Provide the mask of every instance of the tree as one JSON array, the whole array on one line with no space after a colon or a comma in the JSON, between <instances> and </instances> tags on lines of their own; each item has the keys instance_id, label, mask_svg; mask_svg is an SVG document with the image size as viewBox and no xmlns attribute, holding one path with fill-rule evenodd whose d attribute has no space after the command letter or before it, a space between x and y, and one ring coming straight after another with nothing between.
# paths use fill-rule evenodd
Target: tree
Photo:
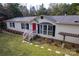
<instances>
[{"instance_id":1,"label":"tree","mask_svg":"<svg viewBox=\"0 0 79 59\"><path fill-rule=\"evenodd\" d=\"M29 9L28 11L27 6L22 6L22 4L19 8L23 16L29 16Z\"/></svg>"},{"instance_id":2,"label":"tree","mask_svg":"<svg viewBox=\"0 0 79 59\"><path fill-rule=\"evenodd\" d=\"M6 9L8 9L11 13L13 18L14 17L18 17L23 16L19 9L19 4L17 3L8 3Z\"/></svg>"},{"instance_id":3,"label":"tree","mask_svg":"<svg viewBox=\"0 0 79 59\"><path fill-rule=\"evenodd\" d=\"M35 16L36 14L36 10L34 6L31 6L30 9L30 16Z\"/></svg>"},{"instance_id":4,"label":"tree","mask_svg":"<svg viewBox=\"0 0 79 59\"><path fill-rule=\"evenodd\" d=\"M22 15L18 8L20 6L16 3L14 4L6 4L4 5L0 4L0 19L2 17L6 19L6 18L10 18L15 17L22 16ZM6 28L6 26L4 22L1 22L5 19L1 19L0 24L0 29L2 29Z\"/></svg>"},{"instance_id":5,"label":"tree","mask_svg":"<svg viewBox=\"0 0 79 59\"><path fill-rule=\"evenodd\" d=\"M50 16L51 15L65 15L63 14L67 13L68 10L66 9L68 9L70 5L68 4L63 3L57 4L54 3L53 5L52 2L49 6L48 11Z\"/></svg>"},{"instance_id":6,"label":"tree","mask_svg":"<svg viewBox=\"0 0 79 59\"><path fill-rule=\"evenodd\" d=\"M3 22L4 18L6 18L4 19L8 18L7 13L5 9L1 3L0 4L0 31L1 33L3 28L4 29L5 27L5 23Z\"/></svg>"},{"instance_id":7,"label":"tree","mask_svg":"<svg viewBox=\"0 0 79 59\"><path fill-rule=\"evenodd\" d=\"M4 16L4 17L8 18L8 16L9 16L7 11L1 3L0 4L0 16ZM10 13L9 12L9 14L10 14Z\"/></svg>"},{"instance_id":8,"label":"tree","mask_svg":"<svg viewBox=\"0 0 79 59\"><path fill-rule=\"evenodd\" d=\"M71 15L79 15L79 3L72 3L69 8L68 10L68 14Z\"/></svg>"},{"instance_id":9,"label":"tree","mask_svg":"<svg viewBox=\"0 0 79 59\"><path fill-rule=\"evenodd\" d=\"M37 15L47 15L47 11L45 7L44 8L44 4L40 5L39 11L38 9L37 11Z\"/></svg>"}]
</instances>

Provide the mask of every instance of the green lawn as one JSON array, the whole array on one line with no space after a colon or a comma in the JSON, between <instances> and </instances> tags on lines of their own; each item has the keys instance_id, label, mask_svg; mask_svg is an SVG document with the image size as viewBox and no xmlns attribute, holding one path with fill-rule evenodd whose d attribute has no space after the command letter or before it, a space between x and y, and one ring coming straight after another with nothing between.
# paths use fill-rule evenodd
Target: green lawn
<instances>
[{"instance_id":1,"label":"green lawn","mask_svg":"<svg viewBox=\"0 0 79 59\"><path fill-rule=\"evenodd\" d=\"M22 40L22 36L20 35L9 33L0 33L0 55L3 56L10 56L8 55L13 56L22 56L20 55L27 56L58 56L56 55L61 56L65 54L74 55L79 55L79 54L78 54L74 51L69 50L67 49L63 49L59 47L48 45L50 44L42 44L37 47L36 48L35 44L31 45L28 43L23 43ZM62 53L59 54L55 53L55 51L59 51ZM53 50L52 51L48 51L47 49L49 48ZM39 48L42 46L44 46L44 48Z\"/></svg>"}]
</instances>

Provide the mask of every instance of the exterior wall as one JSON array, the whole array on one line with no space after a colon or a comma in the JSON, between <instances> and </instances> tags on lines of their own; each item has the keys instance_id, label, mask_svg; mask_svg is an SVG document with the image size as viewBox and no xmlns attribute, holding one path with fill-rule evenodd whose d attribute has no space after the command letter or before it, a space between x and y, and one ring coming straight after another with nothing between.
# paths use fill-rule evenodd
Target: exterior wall
<instances>
[{"instance_id":1,"label":"exterior wall","mask_svg":"<svg viewBox=\"0 0 79 59\"><path fill-rule=\"evenodd\" d=\"M28 29L21 29L21 22L15 22L15 28L11 27L10 26L10 22L6 22L7 24L7 29L10 29L23 32L26 30ZM31 31L31 24L29 24L29 28Z\"/></svg>"},{"instance_id":2,"label":"exterior wall","mask_svg":"<svg viewBox=\"0 0 79 59\"><path fill-rule=\"evenodd\" d=\"M57 24L56 27L56 34L55 35L56 39L63 40L63 36L58 34L60 32L64 32L76 34L79 34L79 26L77 25L61 25ZM66 41L79 44L79 38L74 37L66 36L66 40L65 38Z\"/></svg>"},{"instance_id":3,"label":"exterior wall","mask_svg":"<svg viewBox=\"0 0 79 59\"><path fill-rule=\"evenodd\" d=\"M38 19L38 22L40 23L38 23L34 21L31 23L29 23L29 29L32 30L32 23L37 23L38 24L43 22L47 22L52 24L57 26L56 27L55 37L52 36L51 38L55 38L59 40L63 40L63 36L58 34L60 32L65 32L70 33L79 34L79 26L77 25L64 25L56 24L52 22L47 20L48 19ZM7 24L7 28L10 29L19 31L23 32L27 29L21 29L21 23L19 22L15 22L15 28L11 28L9 23L11 22L6 22ZM66 36L66 41L79 44L79 38ZM46 35L46 37L51 37L48 35ZM42 36L44 35L42 34L41 34ZM38 26L37 29L38 31Z\"/></svg>"}]
</instances>

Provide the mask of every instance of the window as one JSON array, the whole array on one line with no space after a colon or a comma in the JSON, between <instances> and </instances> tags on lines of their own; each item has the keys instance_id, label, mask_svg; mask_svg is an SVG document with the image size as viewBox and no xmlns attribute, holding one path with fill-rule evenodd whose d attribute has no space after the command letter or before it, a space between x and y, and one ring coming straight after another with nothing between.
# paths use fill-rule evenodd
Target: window
<instances>
[{"instance_id":1,"label":"window","mask_svg":"<svg viewBox=\"0 0 79 59\"><path fill-rule=\"evenodd\" d=\"M29 29L29 24L25 24L26 29Z\"/></svg>"},{"instance_id":2,"label":"window","mask_svg":"<svg viewBox=\"0 0 79 59\"><path fill-rule=\"evenodd\" d=\"M43 34L45 34L46 36L47 32L47 25L44 25L43 28Z\"/></svg>"},{"instance_id":3,"label":"window","mask_svg":"<svg viewBox=\"0 0 79 59\"><path fill-rule=\"evenodd\" d=\"M29 29L29 24L25 23L21 23L21 28L24 29Z\"/></svg>"},{"instance_id":4,"label":"window","mask_svg":"<svg viewBox=\"0 0 79 59\"><path fill-rule=\"evenodd\" d=\"M39 33L42 34L42 25L39 25Z\"/></svg>"},{"instance_id":5,"label":"window","mask_svg":"<svg viewBox=\"0 0 79 59\"><path fill-rule=\"evenodd\" d=\"M16 28L15 27L15 23L14 22L10 22L10 27Z\"/></svg>"},{"instance_id":6,"label":"window","mask_svg":"<svg viewBox=\"0 0 79 59\"><path fill-rule=\"evenodd\" d=\"M55 36L55 32L56 26L51 24L46 24L42 23L44 24L39 24L38 27L39 31L38 29L38 33L46 35L50 35L54 37Z\"/></svg>"},{"instance_id":7,"label":"window","mask_svg":"<svg viewBox=\"0 0 79 59\"><path fill-rule=\"evenodd\" d=\"M25 27L24 23L21 23L21 28L24 29L25 29Z\"/></svg>"},{"instance_id":8,"label":"window","mask_svg":"<svg viewBox=\"0 0 79 59\"><path fill-rule=\"evenodd\" d=\"M53 26L52 25L48 25L48 35L52 35L53 33Z\"/></svg>"}]
</instances>

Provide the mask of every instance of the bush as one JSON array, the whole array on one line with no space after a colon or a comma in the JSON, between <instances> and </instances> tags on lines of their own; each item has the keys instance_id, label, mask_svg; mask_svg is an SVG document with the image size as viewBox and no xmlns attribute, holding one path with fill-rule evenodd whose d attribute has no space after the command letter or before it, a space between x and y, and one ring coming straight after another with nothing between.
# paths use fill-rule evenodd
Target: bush
<instances>
[{"instance_id":1,"label":"bush","mask_svg":"<svg viewBox=\"0 0 79 59\"><path fill-rule=\"evenodd\" d=\"M79 53L79 49L76 49L76 53Z\"/></svg>"}]
</instances>

